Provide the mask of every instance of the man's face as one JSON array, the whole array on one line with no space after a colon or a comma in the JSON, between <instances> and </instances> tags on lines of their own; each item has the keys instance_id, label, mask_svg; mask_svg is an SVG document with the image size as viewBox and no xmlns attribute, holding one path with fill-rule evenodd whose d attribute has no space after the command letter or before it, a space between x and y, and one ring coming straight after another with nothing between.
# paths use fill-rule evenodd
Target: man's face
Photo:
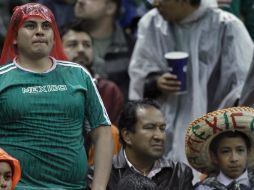
<instances>
[{"instance_id":1,"label":"man's face","mask_svg":"<svg viewBox=\"0 0 254 190\"><path fill-rule=\"evenodd\" d=\"M164 151L165 132L165 128L166 126L164 118L161 112L157 109L151 106L144 108L139 108L136 113L138 118L137 122L135 126L135 132L130 132L130 143L131 149L134 153L135 154L141 158L148 159L153 159L155 160L159 158L163 155Z\"/></svg>"},{"instance_id":2,"label":"man's face","mask_svg":"<svg viewBox=\"0 0 254 190\"><path fill-rule=\"evenodd\" d=\"M10 164L6 162L0 162L0 190L11 190L12 188L12 170Z\"/></svg>"},{"instance_id":3,"label":"man's face","mask_svg":"<svg viewBox=\"0 0 254 190\"><path fill-rule=\"evenodd\" d=\"M66 54L69 61L75 62L85 67L87 67L91 66L93 57L93 53L92 40L90 36L85 32L80 32L72 30L69 30L62 38L63 45L65 54Z\"/></svg>"},{"instance_id":4,"label":"man's face","mask_svg":"<svg viewBox=\"0 0 254 190\"><path fill-rule=\"evenodd\" d=\"M180 0L154 0L154 5L158 10L161 15L165 20L174 22L178 22L182 20L187 16L186 14L186 10L190 8L191 5L186 1Z\"/></svg>"},{"instance_id":5,"label":"man's face","mask_svg":"<svg viewBox=\"0 0 254 190\"><path fill-rule=\"evenodd\" d=\"M105 16L107 8L108 0L77 0L74 9L76 18L77 17L86 20L97 20L102 18Z\"/></svg>"},{"instance_id":6,"label":"man's face","mask_svg":"<svg viewBox=\"0 0 254 190\"><path fill-rule=\"evenodd\" d=\"M227 176L232 179L234 179L238 177L243 173L246 168L247 164L247 160L248 152L245 141L240 137L227 137L221 140L217 151L217 155L212 156L214 163L217 164L221 171Z\"/></svg>"},{"instance_id":7,"label":"man's face","mask_svg":"<svg viewBox=\"0 0 254 190\"><path fill-rule=\"evenodd\" d=\"M50 23L47 21L43 19L35 18L30 18L25 21L18 31L16 40L14 42L15 45L17 45L18 54L22 56L23 56L34 59L38 59L49 55L53 47L54 43L54 34Z\"/></svg>"}]
</instances>

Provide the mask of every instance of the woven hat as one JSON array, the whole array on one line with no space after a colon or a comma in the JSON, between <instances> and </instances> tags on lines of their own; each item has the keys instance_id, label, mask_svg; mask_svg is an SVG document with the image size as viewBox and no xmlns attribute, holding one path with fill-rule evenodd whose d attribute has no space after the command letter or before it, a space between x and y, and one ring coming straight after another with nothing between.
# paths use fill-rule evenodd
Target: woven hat
<instances>
[{"instance_id":1,"label":"woven hat","mask_svg":"<svg viewBox=\"0 0 254 190\"><path fill-rule=\"evenodd\" d=\"M208 174L216 169L210 157L209 147L211 142L215 137L223 132L228 131L239 131L243 133L249 137L251 144L251 149L249 153L248 160L248 168L253 168L254 166L254 109L249 107L234 107L215 111L207 114L202 117L197 119L191 123L189 125L186 132L185 141L185 148L187 159L191 166L202 173Z\"/></svg>"}]
</instances>

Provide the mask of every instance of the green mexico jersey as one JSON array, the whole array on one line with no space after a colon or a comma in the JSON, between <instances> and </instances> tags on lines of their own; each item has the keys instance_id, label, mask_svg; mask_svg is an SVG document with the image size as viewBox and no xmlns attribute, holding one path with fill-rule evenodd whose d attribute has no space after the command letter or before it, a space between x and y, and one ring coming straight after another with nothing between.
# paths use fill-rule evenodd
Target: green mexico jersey
<instances>
[{"instance_id":1,"label":"green mexico jersey","mask_svg":"<svg viewBox=\"0 0 254 190\"><path fill-rule=\"evenodd\" d=\"M85 120L89 121L91 129L101 126L109 126L110 122L100 97L91 77L85 69L78 65L73 63L53 60L53 66L47 73L34 73L21 68L14 62L0 68L0 105L1 109L0 116L0 147L19 160L21 164L22 174L22 178L17 187L16 190L48 189L61 190L65 189L72 190L80 190L86 188L87 163L87 159L84 147L84 140L83 133Z\"/></svg>"}]
</instances>

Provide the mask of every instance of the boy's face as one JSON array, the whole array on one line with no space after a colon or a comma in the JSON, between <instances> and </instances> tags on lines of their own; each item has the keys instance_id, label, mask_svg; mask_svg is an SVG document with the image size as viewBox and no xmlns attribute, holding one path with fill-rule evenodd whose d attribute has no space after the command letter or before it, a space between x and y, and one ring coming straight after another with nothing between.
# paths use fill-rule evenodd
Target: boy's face
<instances>
[{"instance_id":1,"label":"boy's face","mask_svg":"<svg viewBox=\"0 0 254 190\"><path fill-rule=\"evenodd\" d=\"M6 162L0 162L0 190L11 190L12 188L12 170L10 164Z\"/></svg>"},{"instance_id":2,"label":"boy's face","mask_svg":"<svg viewBox=\"0 0 254 190\"><path fill-rule=\"evenodd\" d=\"M232 179L234 179L238 177L243 173L247 166L247 162L248 152L246 144L244 140L240 137L225 137L225 138L221 140L219 146L218 145L217 155L212 155L212 159L214 162L226 176Z\"/></svg>"}]
</instances>

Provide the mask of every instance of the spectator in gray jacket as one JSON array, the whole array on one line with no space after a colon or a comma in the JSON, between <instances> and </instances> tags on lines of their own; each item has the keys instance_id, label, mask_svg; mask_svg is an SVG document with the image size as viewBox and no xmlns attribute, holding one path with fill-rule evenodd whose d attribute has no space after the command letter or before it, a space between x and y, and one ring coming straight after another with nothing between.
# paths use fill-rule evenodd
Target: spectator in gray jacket
<instances>
[{"instance_id":1,"label":"spectator in gray jacket","mask_svg":"<svg viewBox=\"0 0 254 190\"><path fill-rule=\"evenodd\" d=\"M129 80L128 71L129 61L132 51L133 45L133 41L131 37L125 33L118 23L117 18L120 12L121 0L99 0L93 1L81 0L77 0L75 6L75 15L83 21L84 27L88 30L94 41L94 54L95 58L94 62L95 72L99 74L103 78L108 79L116 83L121 90L124 95L126 101L128 98Z\"/></svg>"}]
</instances>

